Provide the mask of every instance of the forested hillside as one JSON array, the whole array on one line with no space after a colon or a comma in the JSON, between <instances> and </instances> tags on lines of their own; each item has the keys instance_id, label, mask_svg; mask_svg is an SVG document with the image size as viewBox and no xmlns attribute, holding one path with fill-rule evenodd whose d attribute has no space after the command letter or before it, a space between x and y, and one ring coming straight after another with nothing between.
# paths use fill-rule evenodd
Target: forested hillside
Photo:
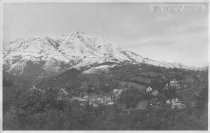
<instances>
[{"instance_id":1,"label":"forested hillside","mask_svg":"<svg viewBox=\"0 0 210 133\"><path fill-rule=\"evenodd\" d=\"M73 68L69 69L64 72L34 81L27 80L7 73L4 74L3 83L3 126L4 130L88 130L206 130L208 127L208 71L199 71L183 69L158 67L146 64L139 64L121 63L107 68L105 64L99 64L104 68L97 66L79 69ZM169 104L166 102L177 99L177 105ZM177 81L176 85L171 84L173 80ZM151 90L147 88L152 88Z\"/></svg>"}]
</instances>

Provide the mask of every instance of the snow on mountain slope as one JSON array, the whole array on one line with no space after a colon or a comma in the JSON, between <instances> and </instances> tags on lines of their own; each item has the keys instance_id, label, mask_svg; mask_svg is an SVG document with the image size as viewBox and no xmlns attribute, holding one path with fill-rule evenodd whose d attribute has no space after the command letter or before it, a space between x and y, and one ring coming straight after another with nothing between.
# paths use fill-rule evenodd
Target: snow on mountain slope
<instances>
[{"instance_id":1,"label":"snow on mountain slope","mask_svg":"<svg viewBox=\"0 0 210 133\"><path fill-rule=\"evenodd\" d=\"M54 37L38 38L29 38L19 39L8 44L4 49L4 70L11 73L16 74L22 74L25 70L27 66L27 62L30 62L34 64L39 64L42 72L47 73L51 73L58 72L62 70L67 69L71 67L78 67L90 65L95 63L114 62L118 63L123 61L127 61L133 63L146 63L158 66L171 67L177 67L176 64L169 63L156 61L146 58L132 52L115 47L114 44L99 37L87 35L83 33L78 32L68 34Z\"/></svg>"},{"instance_id":2,"label":"snow on mountain slope","mask_svg":"<svg viewBox=\"0 0 210 133\"><path fill-rule=\"evenodd\" d=\"M83 72L84 74L91 73L95 73L103 71L104 72L108 72L110 68L112 68L116 65L102 65L95 67L91 67L91 68L84 71Z\"/></svg>"},{"instance_id":3,"label":"snow on mountain slope","mask_svg":"<svg viewBox=\"0 0 210 133\"><path fill-rule=\"evenodd\" d=\"M54 47L45 39L35 38L27 38L29 39L18 40L15 42L13 42L6 46L4 51L6 51L4 54L4 68L6 68L8 72L17 73L22 73L24 68L26 67L26 63L29 61L33 62L35 64L39 64L43 62L45 62L43 68L43 70L46 70L53 69L53 71L58 71L56 67L52 68L51 67L59 62L62 63L60 62L68 63L69 61L68 59L63 56L60 52L56 51Z\"/></svg>"}]
</instances>

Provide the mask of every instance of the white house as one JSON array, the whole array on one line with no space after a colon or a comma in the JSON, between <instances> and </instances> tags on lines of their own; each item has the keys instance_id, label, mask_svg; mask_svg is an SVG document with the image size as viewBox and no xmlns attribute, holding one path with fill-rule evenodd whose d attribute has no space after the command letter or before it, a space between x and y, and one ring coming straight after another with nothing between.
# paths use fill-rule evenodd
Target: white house
<instances>
[{"instance_id":1,"label":"white house","mask_svg":"<svg viewBox=\"0 0 210 133\"><path fill-rule=\"evenodd\" d=\"M167 105L168 104L171 104L170 100L166 100Z\"/></svg>"},{"instance_id":2,"label":"white house","mask_svg":"<svg viewBox=\"0 0 210 133\"><path fill-rule=\"evenodd\" d=\"M151 92L153 89L149 86L146 90L146 92Z\"/></svg>"},{"instance_id":3,"label":"white house","mask_svg":"<svg viewBox=\"0 0 210 133\"><path fill-rule=\"evenodd\" d=\"M178 102L182 102L178 99L177 98L173 99L172 98L172 103Z\"/></svg>"},{"instance_id":4,"label":"white house","mask_svg":"<svg viewBox=\"0 0 210 133\"><path fill-rule=\"evenodd\" d=\"M123 89L114 89L113 92L116 97L118 97L123 91Z\"/></svg>"},{"instance_id":5,"label":"white house","mask_svg":"<svg viewBox=\"0 0 210 133\"><path fill-rule=\"evenodd\" d=\"M114 102L112 101L110 101L106 104L110 105L114 105Z\"/></svg>"},{"instance_id":6,"label":"white house","mask_svg":"<svg viewBox=\"0 0 210 133\"><path fill-rule=\"evenodd\" d=\"M167 100L166 99L166 103L171 105L171 108L174 109L184 109L186 107L185 104L181 103L182 102L178 99L177 98L173 99L169 100L171 99Z\"/></svg>"}]
</instances>

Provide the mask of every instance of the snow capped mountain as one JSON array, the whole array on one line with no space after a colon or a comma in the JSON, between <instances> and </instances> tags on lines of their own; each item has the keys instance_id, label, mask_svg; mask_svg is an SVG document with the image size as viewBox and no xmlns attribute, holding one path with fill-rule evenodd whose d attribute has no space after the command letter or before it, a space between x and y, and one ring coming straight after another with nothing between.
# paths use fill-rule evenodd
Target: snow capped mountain
<instances>
[{"instance_id":1,"label":"snow capped mountain","mask_svg":"<svg viewBox=\"0 0 210 133\"><path fill-rule=\"evenodd\" d=\"M159 66L163 66L168 68L171 67L180 67L184 68L184 66L171 63L156 61L146 58L132 52L118 48L112 43L101 38L96 36L92 36L79 32L77 32L68 34L54 37L36 38L29 38L19 39L10 43L5 46L4 51L4 70L15 75L19 74L30 73L32 72L37 74L37 75L41 74L43 75L47 74L54 73L65 70L72 67L76 68L93 64L100 64L106 62L110 62L119 63L123 61L134 63L145 63L154 65ZM30 66L37 66L32 69L28 68ZM39 71L39 73L36 72Z\"/></svg>"}]
</instances>

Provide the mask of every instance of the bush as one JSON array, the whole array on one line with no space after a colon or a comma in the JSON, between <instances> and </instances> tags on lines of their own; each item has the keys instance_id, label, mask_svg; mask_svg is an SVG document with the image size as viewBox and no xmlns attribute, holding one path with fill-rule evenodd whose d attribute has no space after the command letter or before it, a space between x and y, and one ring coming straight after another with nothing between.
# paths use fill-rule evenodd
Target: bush
<instances>
[{"instance_id":1,"label":"bush","mask_svg":"<svg viewBox=\"0 0 210 133\"><path fill-rule=\"evenodd\" d=\"M119 100L121 104L125 104L127 108L133 107L136 106L137 102L141 100L144 100L145 98L145 96L142 92L135 88L129 88L131 89L127 89L127 90L122 92Z\"/></svg>"}]
</instances>

